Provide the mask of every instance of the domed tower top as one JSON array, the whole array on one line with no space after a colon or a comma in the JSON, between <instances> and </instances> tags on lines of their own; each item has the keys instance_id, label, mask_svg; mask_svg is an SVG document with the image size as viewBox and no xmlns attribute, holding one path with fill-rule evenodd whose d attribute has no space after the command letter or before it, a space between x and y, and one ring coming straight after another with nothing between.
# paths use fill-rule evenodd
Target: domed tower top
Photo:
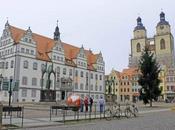
<instances>
[{"instance_id":1,"label":"domed tower top","mask_svg":"<svg viewBox=\"0 0 175 130\"><path fill-rule=\"evenodd\" d=\"M162 12L160 14L160 20L158 24L157 25L157 26L162 25L169 25L169 21L168 23L165 19L165 14L166 13Z\"/></svg>"},{"instance_id":2,"label":"domed tower top","mask_svg":"<svg viewBox=\"0 0 175 130\"><path fill-rule=\"evenodd\" d=\"M156 28L156 33L157 35L161 35L169 33L171 33L171 30L170 25L168 21L167 22L165 18L165 14L166 13L162 12L160 14L160 20L157 25Z\"/></svg>"},{"instance_id":3,"label":"domed tower top","mask_svg":"<svg viewBox=\"0 0 175 130\"><path fill-rule=\"evenodd\" d=\"M60 34L58 24L58 19L57 21L57 25L55 29L54 36L54 40L56 41L60 40Z\"/></svg>"},{"instance_id":4,"label":"domed tower top","mask_svg":"<svg viewBox=\"0 0 175 130\"><path fill-rule=\"evenodd\" d=\"M142 20L139 16L137 19L137 25L134 29L134 39L143 38L147 37L146 36L146 30L144 26L143 25Z\"/></svg>"},{"instance_id":5,"label":"domed tower top","mask_svg":"<svg viewBox=\"0 0 175 130\"><path fill-rule=\"evenodd\" d=\"M139 30L145 30L145 28L142 23L142 20L139 16L137 19L137 25L134 29L134 31Z\"/></svg>"}]
</instances>

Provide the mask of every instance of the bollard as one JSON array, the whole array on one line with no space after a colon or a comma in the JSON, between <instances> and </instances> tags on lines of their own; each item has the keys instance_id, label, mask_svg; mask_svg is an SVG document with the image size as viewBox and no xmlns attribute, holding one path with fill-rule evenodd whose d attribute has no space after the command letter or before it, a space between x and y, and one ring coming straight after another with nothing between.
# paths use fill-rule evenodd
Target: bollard
<instances>
[{"instance_id":1,"label":"bollard","mask_svg":"<svg viewBox=\"0 0 175 130\"><path fill-rule=\"evenodd\" d=\"M3 109L3 105L0 101L0 129L2 129L2 117L3 111L2 113Z\"/></svg>"}]
</instances>

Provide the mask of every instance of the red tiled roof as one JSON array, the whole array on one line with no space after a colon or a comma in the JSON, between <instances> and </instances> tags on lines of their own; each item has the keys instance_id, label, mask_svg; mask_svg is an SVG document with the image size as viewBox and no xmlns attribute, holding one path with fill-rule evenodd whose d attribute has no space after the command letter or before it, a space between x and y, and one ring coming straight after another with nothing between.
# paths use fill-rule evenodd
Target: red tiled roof
<instances>
[{"instance_id":1,"label":"red tiled roof","mask_svg":"<svg viewBox=\"0 0 175 130\"><path fill-rule=\"evenodd\" d=\"M36 43L37 47L37 59L48 61L50 61L48 54L51 51L55 44L55 41L53 39L34 33L32 33L33 39ZM74 46L66 43L62 42L66 59L71 60L76 59L77 55L79 52L80 48ZM13 40L14 38L15 44L18 44L21 38L22 38L26 31L24 30L10 25L10 29ZM93 70L94 70L94 66L93 68L92 64L96 63L97 57L98 55L93 54L91 51L85 50L85 53L87 57L88 69Z\"/></svg>"}]
</instances>

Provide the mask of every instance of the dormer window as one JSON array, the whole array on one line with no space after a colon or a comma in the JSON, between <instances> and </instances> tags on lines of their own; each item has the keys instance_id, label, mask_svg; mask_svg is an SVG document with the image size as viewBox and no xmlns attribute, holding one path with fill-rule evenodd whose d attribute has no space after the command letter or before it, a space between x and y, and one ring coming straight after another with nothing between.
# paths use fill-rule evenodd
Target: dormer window
<instances>
[{"instance_id":1,"label":"dormer window","mask_svg":"<svg viewBox=\"0 0 175 130\"><path fill-rule=\"evenodd\" d=\"M28 42L28 38L25 38L24 41L27 42Z\"/></svg>"},{"instance_id":2,"label":"dormer window","mask_svg":"<svg viewBox=\"0 0 175 130\"><path fill-rule=\"evenodd\" d=\"M29 43L33 42L31 41L33 40L29 39Z\"/></svg>"}]
</instances>

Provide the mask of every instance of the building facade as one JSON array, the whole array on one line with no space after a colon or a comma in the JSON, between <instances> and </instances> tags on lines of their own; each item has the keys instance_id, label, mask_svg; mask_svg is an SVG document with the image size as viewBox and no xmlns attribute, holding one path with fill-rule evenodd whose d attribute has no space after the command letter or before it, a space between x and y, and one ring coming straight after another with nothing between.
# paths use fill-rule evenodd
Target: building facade
<instances>
[{"instance_id":1,"label":"building facade","mask_svg":"<svg viewBox=\"0 0 175 130\"><path fill-rule=\"evenodd\" d=\"M56 100L65 100L68 95L72 93L78 94L83 98L86 96L91 96L96 102L101 96L104 97L104 81L105 65L101 51L99 54L95 54L90 50L86 50L83 46L79 48L69 44L62 42L60 38L60 34L58 25L56 26L53 39L32 32L30 27L26 30L21 29L10 25L7 20L0 41L0 74L2 74L3 78L8 80L13 78L13 81L19 81L19 86L18 91L13 91L12 97L12 101L15 102L19 101L20 102L40 102L40 97L41 85L43 82L43 89L45 89L47 77L47 73L43 76L43 80L41 80L42 75L42 69L47 65L49 70L49 66L53 64L53 69L55 73L50 75L51 78L50 89L56 90ZM8 101L8 91L6 91L1 88L1 96L3 101ZM65 80L70 80L72 83L67 86L65 85Z\"/></svg>"},{"instance_id":2,"label":"building facade","mask_svg":"<svg viewBox=\"0 0 175 130\"><path fill-rule=\"evenodd\" d=\"M106 93L105 93L107 101L112 101L114 100L118 102L124 102L126 101L135 102L139 100L139 90L141 87L140 85L139 87L138 81L139 73L137 68L130 68L126 69L123 69L122 73L113 69L109 75L106 75L106 80L105 78L106 86Z\"/></svg>"}]
</instances>

